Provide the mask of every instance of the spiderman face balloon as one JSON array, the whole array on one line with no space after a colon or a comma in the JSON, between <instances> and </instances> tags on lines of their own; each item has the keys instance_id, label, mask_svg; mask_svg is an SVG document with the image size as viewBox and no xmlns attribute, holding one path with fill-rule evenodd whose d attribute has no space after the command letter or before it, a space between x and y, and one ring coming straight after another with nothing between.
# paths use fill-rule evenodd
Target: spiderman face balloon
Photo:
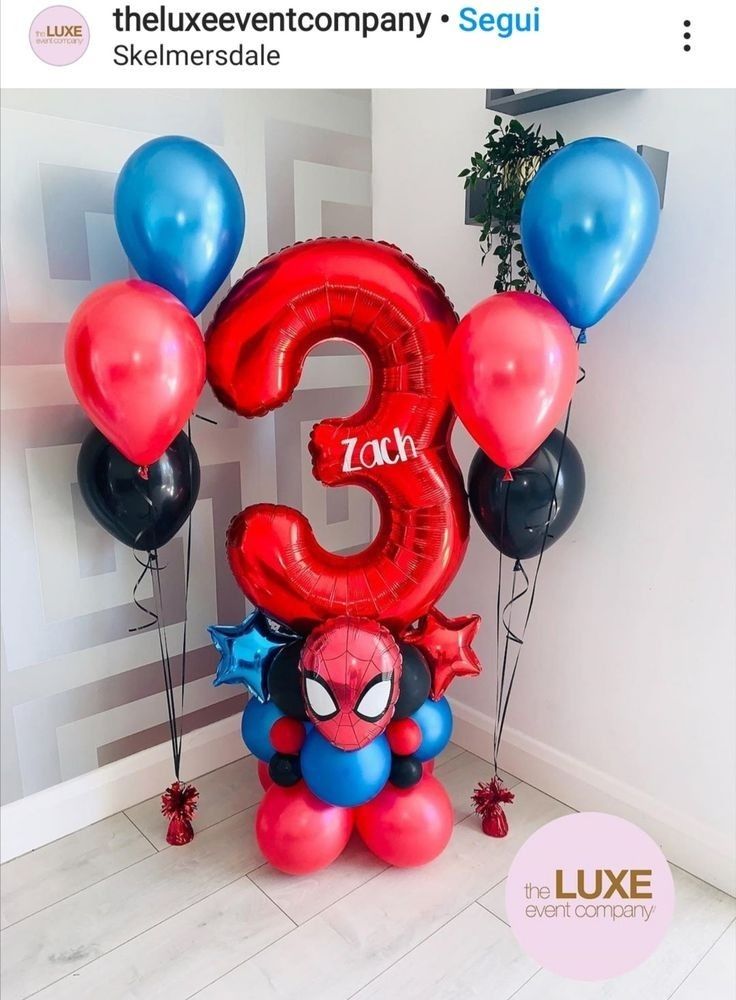
<instances>
[{"instance_id":1,"label":"spiderman face balloon","mask_svg":"<svg viewBox=\"0 0 736 1000\"><path fill-rule=\"evenodd\" d=\"M357 750L370 742L385 730L392 716L398 695L402 659L398 646L388 629L374 621L344 616L328 621L314 630L305 644L301 654L301 672L307 714L323 737L335 746L346 751Z\"/></svg>"}]
</instances>

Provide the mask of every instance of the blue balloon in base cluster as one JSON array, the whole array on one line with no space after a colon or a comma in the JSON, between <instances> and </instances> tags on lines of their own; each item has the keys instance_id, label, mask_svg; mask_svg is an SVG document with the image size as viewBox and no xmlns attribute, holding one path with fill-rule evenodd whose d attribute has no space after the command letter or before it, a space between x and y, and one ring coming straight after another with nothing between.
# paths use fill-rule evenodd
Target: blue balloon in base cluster
<instances>
[{"instance_id":1,"label":"blue balloon in base cluster","mask_svg":"<svg viewBox=\"0 0 736 1000\"><path fill-rule=\"evenodd\" d=\"M414 714L409 717L419 725L422 735L422 741L415 755L420 761L427 761L437 756L447 745L451 738L453 723L452 713L447 699L443 697L438 701L427 699Z\"/></svg>"},{"instance_id":2,"label":"blue balloon in base cluster","mask_svg":"<svg viewBox=\"0 0 736 1000\"><path fill-rule=\"evenodd\" d=\"M382 733L370 743L356 751L344 751L331 744L314 728L307 736L300 758L302 775L309 789L319 798L332 805L347 807L355 807L363 804L376 796L388 781L391 768L391 752L386 738Z\"/></svg>"},{"instance_id":3,"label":"blue balloon in base cluster","mask_svg":"<svg viewBox=\"0 0 736 1000\"><path fill-rule=\"evenodd\" d=\"M248 702L243 713L241 728L243 741L252 754L261 760L269 762L275 751L269 739L269 733L274 722L283 717L284 713L271 701L261 703L256 697L251 697Z\"/></svg>"}]
</instances>

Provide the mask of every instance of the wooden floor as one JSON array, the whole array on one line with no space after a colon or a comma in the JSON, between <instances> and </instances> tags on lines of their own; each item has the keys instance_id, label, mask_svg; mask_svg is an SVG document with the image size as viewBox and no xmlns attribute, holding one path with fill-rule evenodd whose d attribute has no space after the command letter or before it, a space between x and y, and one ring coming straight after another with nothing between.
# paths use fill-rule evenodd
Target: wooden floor
<instances>
[{"instance_id":1,"label":"wooden floor","mask_svg":"<svg viewBox=\"0 0 736 1000\"><path fill-rule=\"evenodd\" d=\"M733 1000L736 990L735 900L676 868L677 909L671 929L654 957L629 974L601 984L575 983L546 973L520 951L504 918L504 877L516 850L535 829L571 810L535 789L510 777L516 793L509 837L496 841L483 836L468 801L475 782L490 775L488 764L452 745L442 756L437 770L455 803L456 826L451 845L440 859L422 870L387 869L356 841L332 867L312 877L287 878L264 864L253 839L253 818L261 793L254 760L249 757L200 778L201 806L195 841L186 848L167 848L158 800L150 800L4 866L2 873L2 999L17 1000L30 996L79 999L154 998L346 1000L479 997L490 1000Z\"/></svg>"}]
</instances>

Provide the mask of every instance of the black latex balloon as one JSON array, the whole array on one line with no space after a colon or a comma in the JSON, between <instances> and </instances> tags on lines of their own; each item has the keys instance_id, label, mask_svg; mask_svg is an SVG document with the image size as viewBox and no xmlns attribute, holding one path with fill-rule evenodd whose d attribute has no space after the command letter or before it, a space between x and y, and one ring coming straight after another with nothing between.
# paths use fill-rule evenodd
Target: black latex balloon
<instances>
[{"instance_id":1,"label":"black latex balloon","mask_svg":"<svg viewBox=\"0 0 736 1000\"><path fill-rule=\"evenodd\" d=\"M513 470L513 481L503 482L505 470L494 463L480 450L475 455L469 473L468 489L471 511L486 537L504 554L514 559L526 559L539 555L542 547L548 515L550 520L545 551L572 524L581 506L585 490L585 469L580 455L568 436L565 443L555 494L556 499L550 512L554 483L563 441L563 434L555 429L537 451L521 466Z\"/></svg>"},{"instance_id":2,"label":"black latex balloon","mask_svg":"<svg viewBox=\"0 0 736 1000\"><path fill-rule=\"evenodd\" d=\"M295 755L289 755L276 752L271 758L268 769L270 778L274 783L283 787L291 787L301 780L301 770L299 757Z\"/></svg>"},{"instance_id":3,"label":"black latex balloon","mask_svg":"<svg viewBox=\"0 0 736 1000\"><path fill-rule=\"evenodd\" d=\"M411 787L416 784L421 780L423 773L423 767L421 762L414 756L393 756L389 779L394 786L401 788L406 788Z\"/></svg>"},{"instance_id":4,"label":"black latex balloon","mask_svg":"<svg viewBox=\"0 0 736 1000\"><path fill-rule=\"evenodd\" d=\"M298 640L283 647L276 655L269 669L267 683L270 698L280 710L290 717L306 721L308 717L305 708L299 668L299 660L304 641Z\"/></svg>"},{"instance_id":5,"label":"black latex balloon","mask_svg":"<svg viewBox=\"0 0 736 1000\"><path fill-rule=\"evenodd\" d=\"M187 435L181 432L158 461L148 466L148 478L143 480L137 466L127 460L97 429L93 429L84 440L78 457L77 474L81 494L92 515L103 528L124 544L135 549L145 551L161 547L171 540L187 519L196 501L200 485L200 467L196 453Z\"/></svg>"},{"instance_id":6,"label":"black latex balloon","mask_svg":"<svg viewBox=\"0 0 736 1000\"><path fill-rule=\"evenodd\" d=\"M399 694L394 711L394 718L398 719L407 717L416 712L429 696L431 684L430 672L426 661L420 652L414 646L404 643L398 643L402 656L402 665Z\"/></svg>"}]
</instances>

